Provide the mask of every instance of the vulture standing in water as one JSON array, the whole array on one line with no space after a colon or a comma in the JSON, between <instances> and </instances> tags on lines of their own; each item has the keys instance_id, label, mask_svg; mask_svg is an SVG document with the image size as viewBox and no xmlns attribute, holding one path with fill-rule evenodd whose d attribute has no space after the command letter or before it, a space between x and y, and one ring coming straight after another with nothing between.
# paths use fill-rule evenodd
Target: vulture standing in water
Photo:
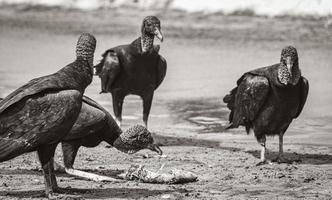
<instances>
[{"instance_id":1,"label":"vulture standing in water","mask_svg":"<svg viewBox=\"0 0 332 200\"><path fill-rule=\"evenodd\" d=\"M225 96L223 100L231 111L229 118L230 124L229 128L235 128L240 125L245 126L247 133L253 130L256 138L262 147L261 154L261 160L260 164L266 163L265 155L266 147L266 136L279 135L279 154L277 158L278 163L286 161L283 157L283 136L293 119L297 118L301 112L303 108L307 98L309 87L308 80L302 76L299 67L297 49L291 46L287 46L282 50L280 63L270 66L250 71L244 74L237 82L237 87L232 90L229 94Z\"/></svg>"},{"instance_id":2,"label":"vulture standing in water","mask_svg":"<svg viewBox=\"0 0 332 200\"><path fill-rule=\"evenodd\" d=\"M118 124L121 125L122 115L122 109L123 101L126 95L132 94L140 96L143 101L143 120L146 127L151 106L154 92L162 82L165 76L167 66L166 61L159 53L160 45L153 45L154 39L154 35L163 42L163 37L160 30L160 22L158 18L154 16L149 16L144 18L141 29L141 36L132 42L131 44L118 46L108 50L101 56L103 57L100 63L95 66L97 75L101 78L101 93L110 92L112 95L114 113Z\"/></svg>"},{"instance_id":3,"label":"vulture standing in water","mask_svg":"<svg viewBox=\"0 0 332 200\"><path fill-rule=\"evenodd\" d=\"M54 153L57 145L69 132L74 124L81 110L83 94L87 86L91 83L93 74L93 57L96 45L96 39L91 34L82 34L79 38L76 49L76 60L54 74L34 79L30 81L10 94L0 102L0 162L6 161L28 152L37 151L44 175L46 189L46 193L49 198L53 198L55 192L59 191L54 173L53 162Z\"/></svg>"},{"instance_id":4,"label":"vulture standing in water","mask_svg":"<svg viewBox=\"0 0 332 200\"><path fill-rule=\"evenodd\" d=\"M162 155L161 149L155 144L150 132L143 126L137 125L130 128L126 131L122 133L122 131L110 114L100 105L88 97L84 96L81 111L76 122L69 133L62 141L62 146L64 161L65 171L69 174L97 181L113 181L114 179L85 172L73 169L73 166L78 150L81 146L90 147L94 147L103 141L105 141L120 151L131 154L143 149L149 149L156 152L160 155Z\"/></svg>"}]
</instances>

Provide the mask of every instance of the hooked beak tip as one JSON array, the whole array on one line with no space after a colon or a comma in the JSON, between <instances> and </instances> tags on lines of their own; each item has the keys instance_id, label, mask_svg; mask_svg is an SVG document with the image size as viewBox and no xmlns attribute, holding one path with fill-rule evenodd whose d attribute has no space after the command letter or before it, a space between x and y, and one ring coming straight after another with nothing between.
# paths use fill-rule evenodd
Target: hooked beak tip
<instances>
[{"instance_id":1,"label":"hooked beak tip","mask_svg":"<svg viewBox=\"0 0 332 200\"><path fill-rule=\"evenodd\" d=\"M287 69L290 75L292 76L292 65L287 65Z\"/></svg>"},{"instance_id":2,"label":"hooked beak tip","mask_svg":"<svg viewBox=\"0 0 332 200\"><path fill-rule=\"evenodd\" d=\"M162 43L164 39L162 34L160 30L158 29L156 29L155 31L155 35Z\"/></svg>"},{"instance_id":3,"label":"hooked beak tip","mask_svg":"<svg viewBox=\"0 0 332 200\"><path fill-rule=\"evenodd\" d=\"M154 143L150 149L153 151L154 151L160 155L163 155L163 152L158 145L155 144Z\"/></svg>"}]
</instances>

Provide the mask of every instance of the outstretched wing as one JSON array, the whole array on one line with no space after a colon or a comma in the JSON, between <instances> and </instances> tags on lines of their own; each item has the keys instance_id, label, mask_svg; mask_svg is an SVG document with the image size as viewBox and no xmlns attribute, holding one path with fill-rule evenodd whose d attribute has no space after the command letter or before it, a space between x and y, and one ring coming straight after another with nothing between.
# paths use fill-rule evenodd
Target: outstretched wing
<instances>
[{"instance_id":1,"label":"outstretched wing","mask_svg":"<svg viewBox=\"0 0 332 200\"><path fill-rule=\"evenodd\" d=\"M61 69L61 70L53 74L37 78L31 80L26 84L22 86L13 92L3 99L0 103L0 113L2 113L7 108L23 99L28 97L39 93L45 91L54 91L65 90L76 89L75 85L64 71L60 71L69 68L73 65L75 65L75 62L74 62ZM61 81L63 80L68 80L66 81Z\"/></svg>"},{"instance_id":2,"label":"outstretched wing","mask_svg":"<svg viewBox=\"0 0 332 200\"><path fill-rule=\"evenodd\" d=\"M111 89L112 85L116 79L121 69L120 64L117 53L111 49L110 49L103 54L103 58L99 64L95 66L96 70L96 74L97 76L98 74L101 79L101 89L102 89L101 93L105 92L109 92Z\"/></svg>"},{"instance_id":3,"label":"outstretched wing","mask_svg":"<svg viewBox=\"0 0 332 200\"><path fill-rule=\"evenodd\" d=\"M10 106L14 104L19 101L25 97L35 94L40 92L49 86L50 86L50 83L53 83L47 80L47 77L40 77L42 78L37 78L30 81L26 84L22 86L13 92L3 99L2 100L0 103L0 113L1 113Z\"/></svg>"},{"instance_id":4,"label":"outstretched wing","mask_svg":"<svg viewBox=\"0 0 332 200\"><path fill-rule=\"evenodd\" d=\"M235 128L239 126L239 125L250 126L251 123L255 118L264 104L270 89L269 83L268 79L262 76L258 76L247 73L241 77L238 81L238 87L233 89L230 94L225 96L224 101L231 110L230 119L231 126L228 128Z\"/></svg>"},{"instance_id":5,"label":"outstretched wing","mask_svg":"<svg viewBox=\"0 0 332 200\"><path fill-rule=\"evenodd\" d=\"M293 118L297 118L299 116L303 109L304 105L306 102L308 94L309 88L309 84L308 80L304 77L302 76L300 80L300 91L301 89L300 94L300 105L299 105L297 113L295 117Z\"/></svg>"},{"instance_id":6,"label":"outstretched wing","mask_svg":"<svg viewBox=\"0 0 332 200\"><path fill-rule=\"evenodd\" d=\"M167 68L167 63L165 59L166 58L163 58L160 54L159 57L157 65L157 84L155 89L157 89L164 79L166 74Z\"/></svg>"},{"instance_id":7,"label":"outstretched wing","mask_svg":"<svg viewBox=\"0 0 332 200\"><path fill-rule=\"evenodd\" d=\"M74 123L73 118L73 112L80 106L80 102L76 102L82 95L76 90L62 90L62 91L54 93L37 94L21 100L16 103L0 115L0 161L8 160L21 154L27 152L34 150L40 145L53 143L60 140L64 136Z\"/></svg>"}]
</instances>

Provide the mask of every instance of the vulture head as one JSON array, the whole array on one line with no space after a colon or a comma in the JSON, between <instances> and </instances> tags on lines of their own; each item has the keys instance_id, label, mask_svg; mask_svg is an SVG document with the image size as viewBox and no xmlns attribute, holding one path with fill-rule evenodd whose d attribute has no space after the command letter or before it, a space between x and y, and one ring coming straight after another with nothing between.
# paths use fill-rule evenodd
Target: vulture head
<instances>
[{"instance_id":1,"label":"vulture head","mask_svg":"<svg viewBox=\"0 0 332 200\"><path fill-rule=\"evenodd\" d=\"M161 32L161 28L160 21L157 17L153 16L148 16L143 19L141 30L143 37L144 35L152 37L156 36L162 43L163 40L163 36Z\"/></svg>"},{"instance_id":2,"label":"vulture head","mask_svg":"<svg viewBox=\"0 0 332 200\"><path fill-rule=\"evenodd\" d=\"M298 57L297 51L295 47L291 46L286 46L286 47L282 49L281 53L280 64L280 68L278 72L278 78L281 83L285 85L292 84L292 85L296 85L300 79L301 73L299 68Z\"/></svg>"},{"instance_id":3,"label":"vulture head","mask_svg":"<svg viewBox=\"0 0 332 200\"><path fill-rule=\"evenodd\" d=\"M78 40L76 47L76 55L78 59L87 60L92 68L93 66L93 59L96 46L96 40L94 36L88 33L84 33L82 34L81 34Z\"/></svg>"},{"instance_id":4,"label":"vulture head","mask_svg":"<svg viewBox=\"0 0 332 200\"><path fill-rule=\"evenodd\" d=\"M114 143L113 144L114 147L123 152L131 154L138 152L140 150L145 149L149 149L153 151L159 153L157 154L162 155L163 153L159 146L154 143L154 140L151 134L144 126L140 125L135 125L130 128L120 135L120 137L116 139Z\"/></svg>"}]
</instances>

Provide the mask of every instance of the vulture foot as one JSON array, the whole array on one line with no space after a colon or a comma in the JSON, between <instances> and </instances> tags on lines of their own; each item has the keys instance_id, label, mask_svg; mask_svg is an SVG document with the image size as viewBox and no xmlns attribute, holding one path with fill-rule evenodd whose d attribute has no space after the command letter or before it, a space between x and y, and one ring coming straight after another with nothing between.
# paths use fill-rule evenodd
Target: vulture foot
<instances>
[{"instance_id":1,"label":"vulture foot","mask_svg":"<svg viewBox=\"0 0 332 200\"><path fill-rule=\"evenodd\" d=\"M281 163L292 164L292 160L290 160L284 157L285 156L280 156L280 155L274 159L273 162L276 162L280 164Z\"/></svg>"},{"instance_id":2,"label":"vulture foot","mask_svg":"<svg viewBox=\"0 0 332 200\"><path fill-rule=\"evenodd\" d=\"M269 160L263 160L265 161L261 161L256 164L256 166L259 166L267 164L273 165L271 164L273 163Z\"/></svg>"},{"instance_id":3,"label":"vulture foot","mask_svg":"<svg viewBox=\"0 0 332 200\"><path fill-rule=\"evenodd\" d=\"M54 160L54 169L56 172L65 173L65 168L56 162Z\"/></svg>"},{"instance_id":4,"label":"vulture foot","mask_svg":"<svg viewBox=\"0 0 332 200\"><path fill-rule=\"evenodd\" d=\"M65 194L55 193L53 192L48 194L48 199L53 200L83 200L84 198L78 195L73 195Z\"/></svg>"}]
</instances>

